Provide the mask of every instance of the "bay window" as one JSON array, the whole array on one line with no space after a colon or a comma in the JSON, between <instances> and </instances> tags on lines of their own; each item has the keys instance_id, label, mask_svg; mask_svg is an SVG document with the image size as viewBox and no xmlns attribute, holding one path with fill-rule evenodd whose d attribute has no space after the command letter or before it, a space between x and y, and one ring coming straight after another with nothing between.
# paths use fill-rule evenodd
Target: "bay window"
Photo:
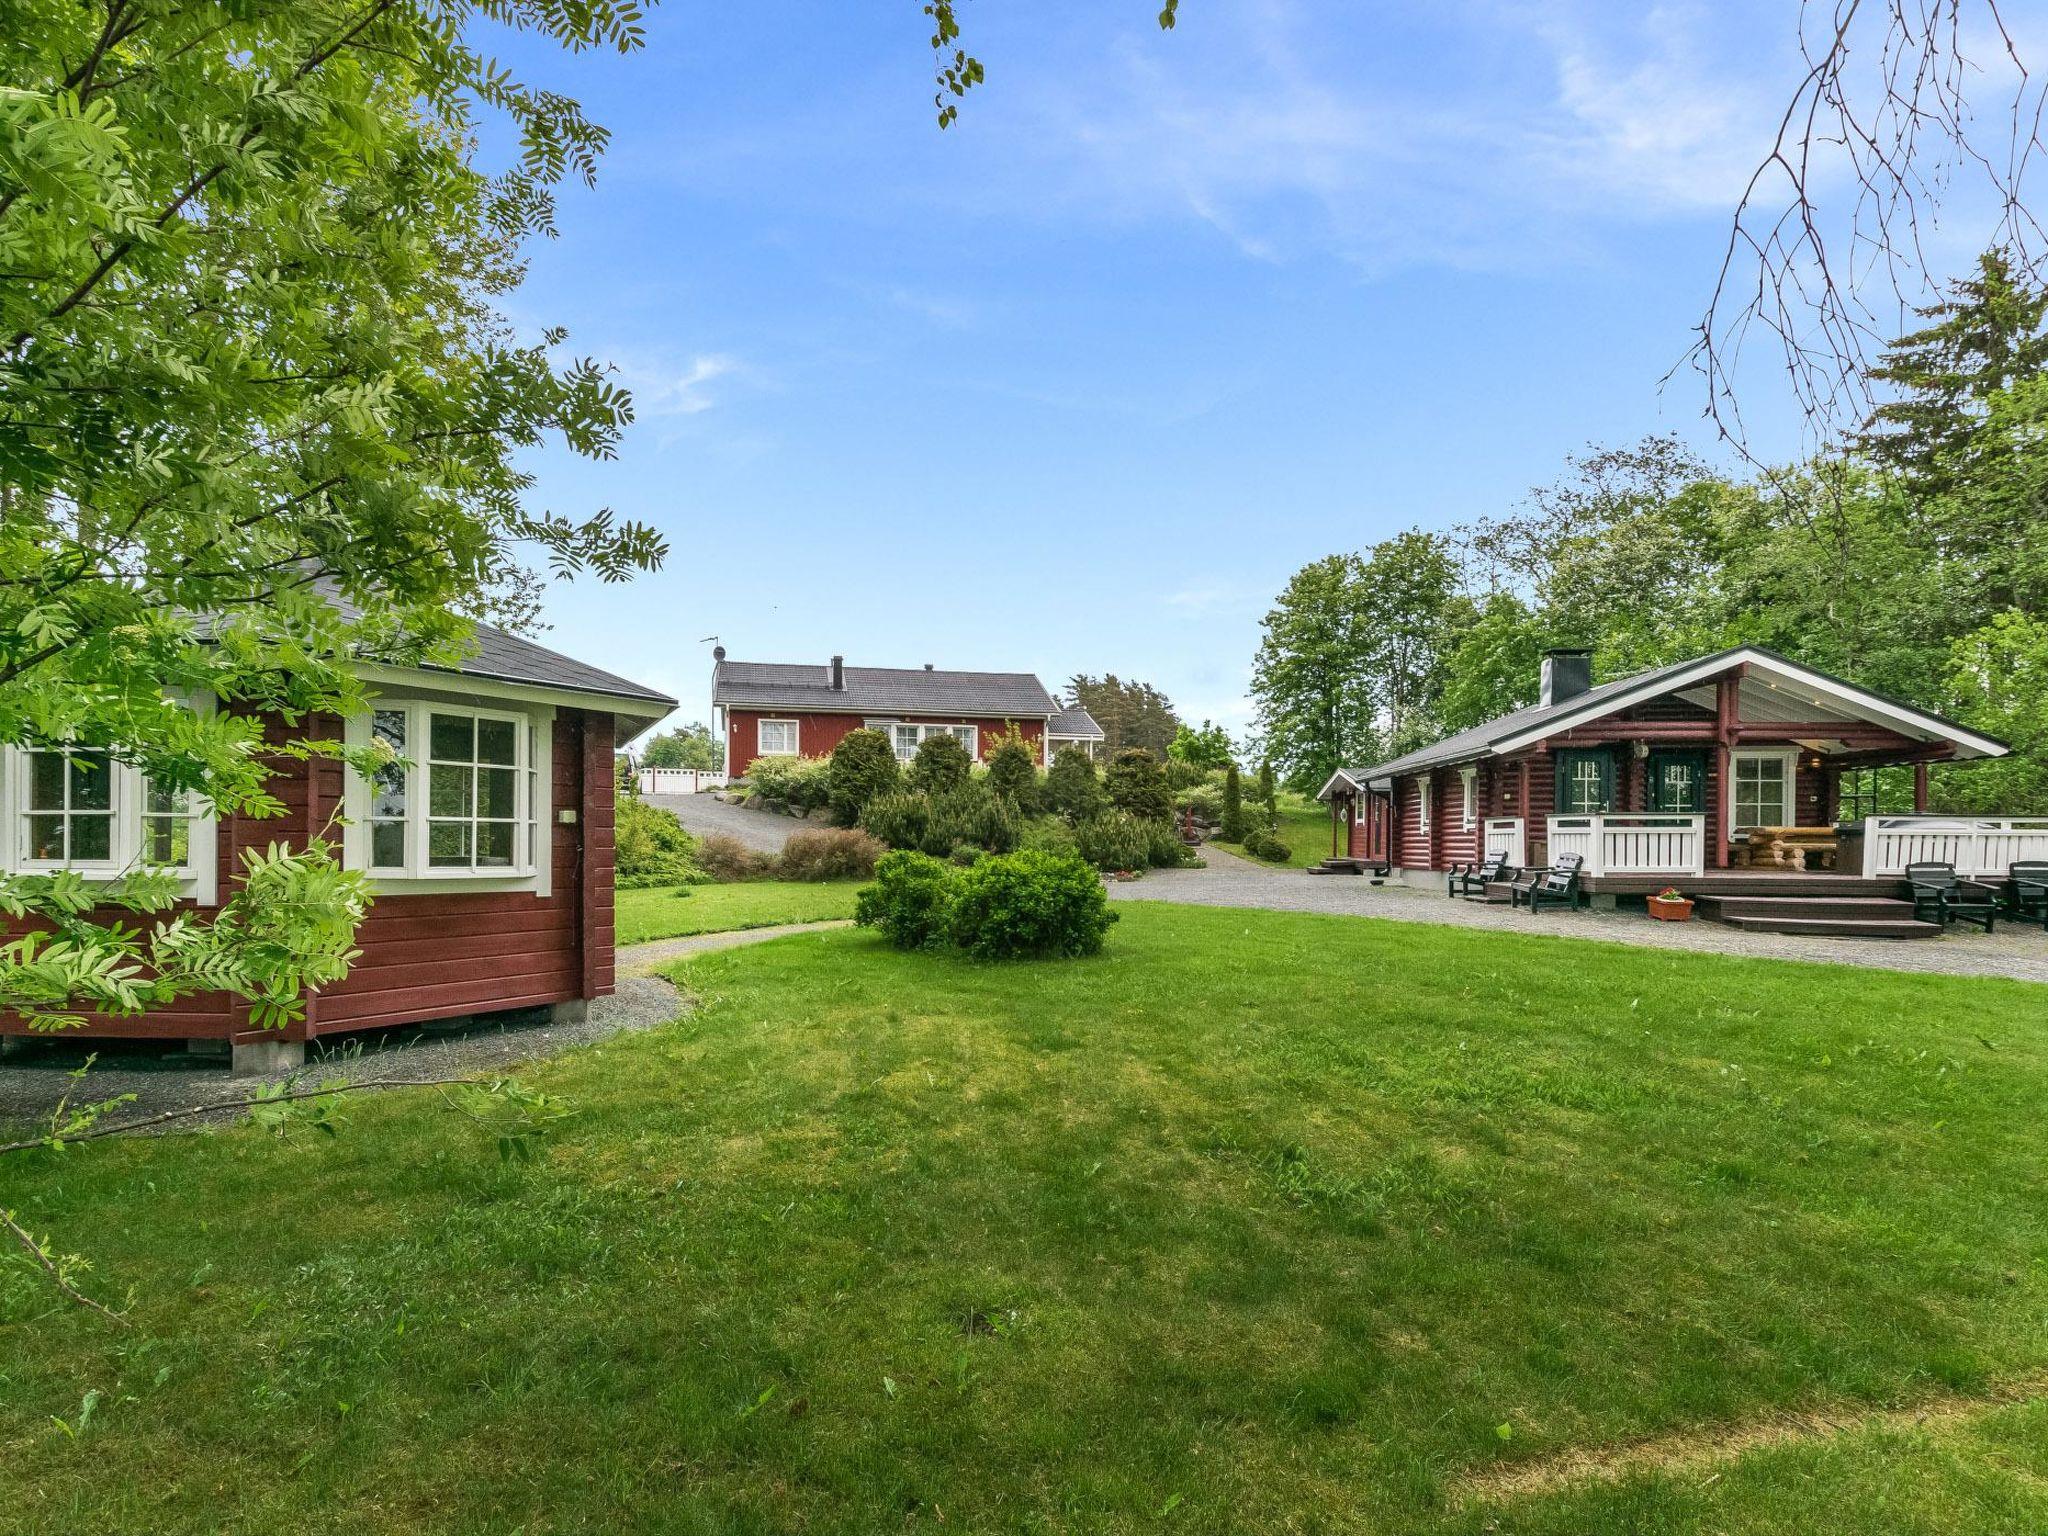
<instances>
[{"instance_id":1,"label":"bay window","mask_svg":"<svg viewBox=\"0 0 2048 1536\"><path fill-rule=\"evenodd\" d=\"M0 838L0 868L19 873L50 873L68 869L95 880L113 880L144 870L169 873L182 881L186 895L209 903L214 898L214 818L198 810L189 794L154 783L141 769L120 761L105 747L50 745L0 750L0 804L5 807L6 830Z\"/></svg>"},{"instance_id":2,"label":"bay window","mask_svg":"<svg viewBox=\"0 0 2048 1536\"><path fill-rule=\"evenodd\" d=\"M470 882L497 879L544 887L547 880L547 828L552 810L548 794L552 709L498 710L420 700L386 700L349 725L352 746L381 745L388 758L367 780L351 773L346 799L345 862L385 880Z\"/></svg>"}]
</instances>

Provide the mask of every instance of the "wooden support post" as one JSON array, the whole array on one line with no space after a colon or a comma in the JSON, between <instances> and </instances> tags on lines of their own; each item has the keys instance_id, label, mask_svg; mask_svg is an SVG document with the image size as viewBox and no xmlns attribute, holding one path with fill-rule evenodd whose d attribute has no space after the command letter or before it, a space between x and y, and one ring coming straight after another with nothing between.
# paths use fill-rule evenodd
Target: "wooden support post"
<instances>
[{"instance_id":1,"label":"wooden support post","mask_svg":"<svg viewBox=\"0 0 2048 1536\"><path fill-rule=\"evenodd\" d=\"M1914 814L1923 814L1927 812L1929 796L1929 781L1928 764L1925 760L1915 762L1913 768Z\"/></svg>"},{"instance_id":2,"label":"wooden support post","mask_svg":"<svg viewBox=\"0 0 2048 1536\"><path fill-rule=\"evenodd\" d=\"M1717 682L1716 803L1714 862L1717 868L1728 869L1732 860L1733 765L1732 750L1739 728L1739 688L1746 666L1741 666L1722 676Z\"/></svg>"}]
</instances>

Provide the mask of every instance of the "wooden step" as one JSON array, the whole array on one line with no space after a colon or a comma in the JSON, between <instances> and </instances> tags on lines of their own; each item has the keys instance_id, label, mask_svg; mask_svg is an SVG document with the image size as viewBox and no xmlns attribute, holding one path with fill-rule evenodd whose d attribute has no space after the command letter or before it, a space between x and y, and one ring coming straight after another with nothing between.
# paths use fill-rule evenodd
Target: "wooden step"
<instances>
[{"instance_id":1,"label":"wooden step","mask_svg":"<svg viewBox=\"0 0 2048 1536\"><path fill-rule=\"evenodd\" d=\"M1910 920L1775 916L1737 916L1721 920L1724 926L1746 931L1809 936L1852 938L1921 939L1938 937L1942 930L1935 924Z\"/></svg>"},{"instance_id":2,"label":"wooden step","mask_svg":"<svg viewBox=\"0 0 2048 1536\"><path fill-rule=\"evenodd\" d=\"M1789 897L1783 896L1729 895L1714 893L1695 896L1696 909L1701 916L1719 920L1736 917L1768 917L1788 914L1868 919L1912 920L1914 911L1912 902L1901 898L1878 896Z\"/></svg>"}]
</instances>

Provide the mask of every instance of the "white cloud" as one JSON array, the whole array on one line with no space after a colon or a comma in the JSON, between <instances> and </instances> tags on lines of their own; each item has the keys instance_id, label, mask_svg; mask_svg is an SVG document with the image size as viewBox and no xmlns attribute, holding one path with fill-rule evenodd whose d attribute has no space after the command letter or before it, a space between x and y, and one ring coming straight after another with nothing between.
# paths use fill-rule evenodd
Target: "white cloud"
<instances>
[{"instance_id":1,"label":"white cloud","mask_svg":"<svg viewBox=\"0 0 2048 1536\"><path fill-rule=\"evenodd\" d=\"M663 365L627 358L618 362L620 376L633 395L636 414L643 418L692 416L711 409L718 403L708 387L716 381L742 372L742 365L733 356L717 353L699 353L680 365Z\"/></svg>"}]
</instances>

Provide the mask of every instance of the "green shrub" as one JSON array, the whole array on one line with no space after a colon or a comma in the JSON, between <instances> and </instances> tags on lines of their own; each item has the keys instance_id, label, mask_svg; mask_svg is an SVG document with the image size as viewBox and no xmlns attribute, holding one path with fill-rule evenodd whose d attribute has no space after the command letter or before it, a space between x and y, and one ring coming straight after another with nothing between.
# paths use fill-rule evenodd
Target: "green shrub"
<instances>
[{"instance_id":1,"label":"green shrub","mask_svg":"<svg viewBox=\"0 0 2048 1536\"><path fill-rule=\"evenodd\" d=\"M1078 858L1079 850L1074 831L1066 822L1055 816L1045 816L1029 819L1020 827L1019 848Z\"/></svg>"},{"instance_id":2,"label":"green shrub","mask_svg":"<svg viewBox=\"0 0 2048 1536\"><path fill-rule=\"evenodd\" d=\"M1145 823L1123 812L1111 810L1078 824L1074 830L1079 855L1087 863L1100 870L1135 870L1151 867L1151 839Z\"/></svg>"},{"instance_id":3,"label":"green shrub","mask_svg":"<svg viewBox=\"0 0 2048 1536\"><path fill-rule=\"evenodd\" d=\"M1019 819L1014 809L994 795L985 782L969 780L954 790L932 797L928 823L919 846L930 855L945 857L959 844L968 843L993 853L1008 853L1018 845Z\"/></svg>"},{"instance_id":4,"label":"green shrub","mask_svg":"<svg viewBox=\"0 0 2048 1536\"><path fill-rule=\"evenodd\" d=\"M1076 825L1100 813L1105 803L1100 777L1092 757L1079 747L1067 747L1056 755L1041 792L1042 807Z\"/></svg>"},{"instance_id":5,"label":"green shrub","mask_svg":"<svg viewBox=\"0 0 2048 1536\"><path fill-rule=\"evenodd\" d=\"M857 926L878 928L895 948L910 950L934 946L946 938L948 911L958 875L944 863L920 853L900 850L885 854L877 863L874 883L862 889L856 897L855 920Z\"/></svg>"},{"instance_id":6,"label":"green shrub","mask_svg":"<svg viewBox=\"0 0 2048 1536\"><path fill-rule=\"evenodd\" d=\"M922 794L900 791L877 796L869 802L861 815L861 828L892 848L914 849L922 846L931 816L931 798Z\"/></svg>"},{"instance_id":7,"label":"green shrub","mask_svg":"<svg viewBox=\"0 0 2048 1536\"><path fill-rule=\"evenodd\" d=\"M803 881L820 881L872 878L879 858L887 851L884 845L866 832L850 828L811 830L794 833L786 842L776 869L782 878Z\"/></svg>"},{"instance_id":8,"label":"green shrub","mask_svg":"<svg viewBox=\"0 0 2048 1536\"><path fill-rule=\"evenodd\" d=\"M1105 775L1105 787L1109 801L1118 810L1142 820L1163 820L1171 814L1170 797L1165 777L1157 760L1146 749L1133 747L1118 751Z\"/></svg>"},{"instance_id":9,"label":"green shrub","mask_svg":"<svg viewBox=\"0 0 2048 1536\"><path fill-rule=\"evenodd\" d=\"M710 879L720 882L732 882L762 878L772 871L775 861L773 856L748 847L736 838L726 834L711 834L700 840L697 851L697 861Z\"/></svg>"},{"instance_id":10,"label":"green shrub","mask_svg":"<svg viewBox=\"0 0 2048 1536\"><path fill-rule=\"evenodd\" d=\"M698 860L699 844L672 813L634 797L617 800L615 810L615 875L617 887L627 889L686 884L707 878Z\"/></svg>"},{"instance_id":11,"label":"green shrub","mask_svg":"<svg viewBox=\"0 0 2048 1536\"><path fill-rule=\"evenodd\" d=\"M994 794L1008 801L1023 816L1035 811L1039 796L1039 780L1036 751L1018 734L1012 731L999 740L987 757L987 784Z\"/></svg>"},{"instance_id":12,"label":"green shrub","mask_svg":"<svg viewBox=\"0 0 2048 1536\"><path fill-rule=\"evenodd\" d=\"M1163 766L1162 775L1170 792L1181 791L1209 782L1209 769L1201 763L1170 758Z\"/></svg>"},{"instance_id":13,"label":"green shrub","mask_svg":"<svg viewBox=\"0 0 2048 1536\"><path fill-rule=\"evenodd\" d=\"M1200 819L1209 822L1218 822L1223 810L1223 793L1213 784L1206 781L1176 792L1173 803L1176 813L1191 812Z\"/></svg>"},{"instance_id":14,"label":"green shrub","mask_svg":"<svg viewBox=\"0 0 2048 1536\"><path fill-rule=\"evenodd\" d=\"M807 811L825 806L830 800L830 758L773 756L758 758L749 766L746 776L749 800L773 800Z\"/></svg>"},{"instance_id":15,"label":"green shrub","mask_svg":"<svg viewBox=\"0 0 2048 1536\"><path fill-rule=\"evenodd\" d=\"M973 758L963 743L950 733L941 732L926 737L920 745L906 776L908 787L915 791L936 796L966 785L973 767Z\"/></svg>"},{"instance_id":16,"label":"green shrub","mask_svg":"<svg viewBox=\"0 0 2048 1536\"><path fill-rule=\"evenodd\" d=\"M1243 807L1241 777L1236 764L1232 763L1226 769L1221 801L1219 835L1222 840L1232 842L1243 842L1248 829Z\"/></svg>"},{"instance_id":17,"label":"green shrub","mask_svg":"<svg viewBox=\"0 0 2048 1536\"><path fill-rule=\"evenodd\" d=\"M1255 826L1246 836L1242 845L1246 854L1263 861L1285 863L1291 858L1291 848L1268 831Z\"/></svg>"},{"instance_id":18,"label":"green shrub","mask_svg":"<svg viewBox=\"0 0 2048 1536\"><path fill-rule=\"evenodd\" d=\"M1109 926L1116 921L1097 875L1083 862L1033 850L984 859L957 877L947 914L947 928L954 943L976 958L992 960L1083 956L1098 953Z\"/></svg>"},{"instance_id":19,"label":"green shrub","mask_svg":"<svg viewBox=\"0 0 2048 1536\"><path fill-rule=\"evenodd\" d=\"M983 849L973 843L961 843L953 848L948 856L952 864L963 867L970 867L988 856Z\"/></svg>"},{"instance_id":20,"label":"green shrub","mask_svg":"<svg viewBox=\"0 0 2048 1536\"><path fill-rule=\"evenodd\" d=\"M858 824L867 805L876 797L897 791L902 773L889 738L883 731L865 728L853 731L843 738L831 754L827 780L829 800L836 822L849 828Z\"/></svg>"},{"instance_id":21,"label":"green shrub","mask_svg":"<svg viewBox=\"0 0 2048 1536\"><path fill-rule=\"evenodd\" d=\"M1145 832L1146 863L1149 867L1160 868L1178 867L1193 863L1195 854L1181 838L1175 825L1170 822L1147 821L1140 824Z\"/></svg>"}]
</instances>

